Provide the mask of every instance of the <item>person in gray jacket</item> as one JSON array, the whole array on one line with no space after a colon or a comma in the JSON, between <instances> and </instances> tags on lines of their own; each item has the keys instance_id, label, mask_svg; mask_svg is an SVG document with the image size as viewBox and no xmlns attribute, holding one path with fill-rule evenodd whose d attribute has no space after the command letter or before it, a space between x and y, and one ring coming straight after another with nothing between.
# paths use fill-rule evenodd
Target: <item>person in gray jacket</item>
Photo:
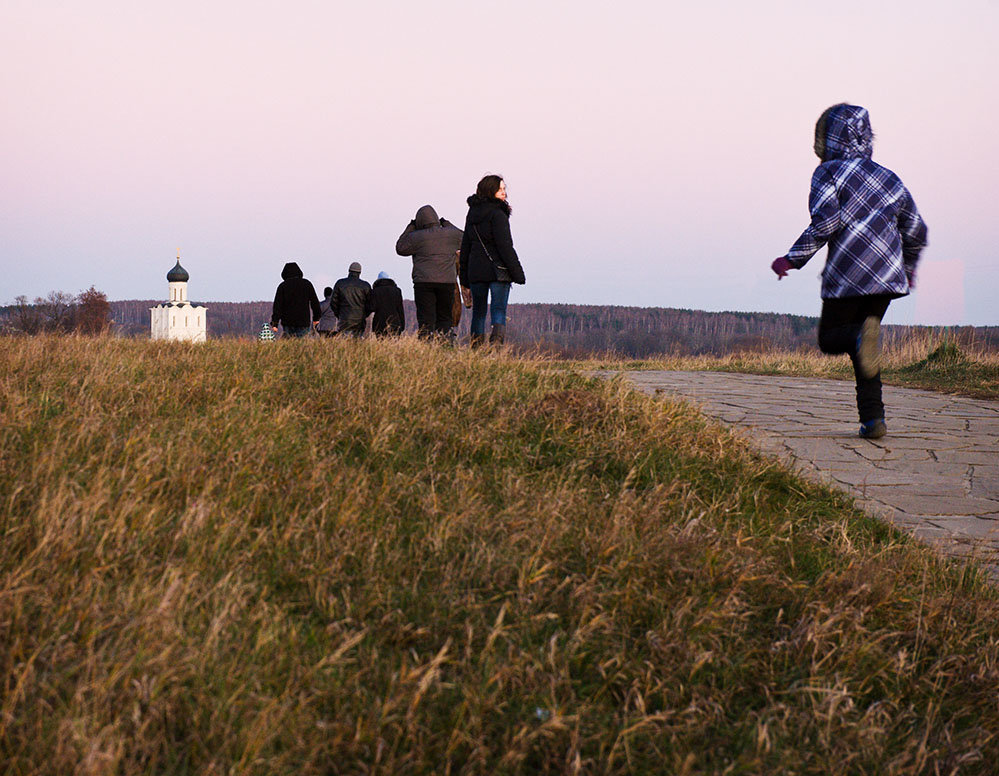
<instances>
[{"instance_id":1,"label":"person in gray jacket","mask_svg":"<svg viewBox=\"0 0 999 776\"><path fill-rule=\"evenodd\" d=\"M360 263L352 262L348 270L348 277L339 280L334 284L331 302L331 308L338 320L337 334L346 333L358 337L363 336L366 324L368 302L371 291L371 287L367 282L360 279L362 269Z\"/></svg>"},{"instance_id":2,"label":"person in gray jacket","mask_svg":"<svg viewBox=\"0 0 999 776\"><path fill-rule=\"evenodd\" d=\"M424 204L396 242L396 252L402 256L412 256L413 264L412 277L419 335L425 338L435 334L446 336L453 326L452 311L456 289L456 277L455 256L461 245L463 232L445 219L440 218L432 206Z\"/></svg>"},{"instance_id":3,"label":"person in gray jacket","mask_svg":"<svg viewBox=\"0 0 999 776\"><path fill-rule=\"evenodd\" d=\"M337 321L336 316L332 309L332 301L333 289L330 287L324 287L324 299L320 303L321 316L317 328L318 333L324 337L331 337L335 336L337 327Z\"/></svg>"}]
</instances>

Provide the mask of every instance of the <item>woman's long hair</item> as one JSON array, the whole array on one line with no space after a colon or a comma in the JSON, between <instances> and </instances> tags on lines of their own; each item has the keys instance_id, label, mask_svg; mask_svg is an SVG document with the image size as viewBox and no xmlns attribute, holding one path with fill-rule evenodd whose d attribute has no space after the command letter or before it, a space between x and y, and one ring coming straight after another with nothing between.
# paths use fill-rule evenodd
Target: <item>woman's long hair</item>
<instances>
[{"instance_id":1,"label":"woman's long hair","mask_svg":"<svg viewBox=\"0 0 999 776\"><path fill-rule=\"evenodd\" d=\"M496 199L496 194L499 190L504 179L501 175L490 174L483 177L478 183L475 194L469 198L469 201L476 199L481 202L500 202L508 217L512 213L512 209L507 201Z\"/></svg>"},{"instance_id":2,"label":"woman's long hair","mask_svg":"<svg viewBox=\"0 0 999 776\"><path fill-rule=\"evenodd\" d=\"M503 180L502 176L490 174L483 177L479 182L477 186L476 193L479 197L486 199L493 199L499 190Z\"/></svg>"}]
</instances>

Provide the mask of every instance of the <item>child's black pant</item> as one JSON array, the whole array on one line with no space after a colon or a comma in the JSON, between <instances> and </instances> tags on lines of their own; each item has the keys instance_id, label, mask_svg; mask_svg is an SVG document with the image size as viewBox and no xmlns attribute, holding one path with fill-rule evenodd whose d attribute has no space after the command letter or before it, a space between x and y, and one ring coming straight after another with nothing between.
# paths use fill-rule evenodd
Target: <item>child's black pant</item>
<instances>
[{"instance_id":1,"label":"child's black pant","mask_svg":"<svg viewBox=\"0 0 999 776\"><path fill-rule=\"evenodd\" d=\"M893 296L888 295L870 295L864 296L829 299L823 300L818 332L818 343L821 351L828 354L849 354L855 370L857 405L861 423L884 417L884 411L880 373L871 378L863 378L857 366L857 341L863 321L870 316L875 316L880 320L884 315Z\"/></svg>"}]
</instances>

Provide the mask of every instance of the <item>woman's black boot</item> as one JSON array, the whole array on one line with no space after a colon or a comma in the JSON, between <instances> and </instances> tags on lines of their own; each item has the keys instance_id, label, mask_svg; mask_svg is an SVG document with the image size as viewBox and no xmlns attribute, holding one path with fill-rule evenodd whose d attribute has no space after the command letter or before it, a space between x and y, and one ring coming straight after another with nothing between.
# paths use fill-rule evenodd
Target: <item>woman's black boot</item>
<instances>
[{"instance_id":1,"label":"woman's black boot","mask_svg":"<svg viewBox=\"0 0 999 776\"><path fill-rule=\"evenodd\" d=\"M505 334L505 324L493 324L489 340L491 344L500 345L504 344Z\"/></svg>"}]
</instances>

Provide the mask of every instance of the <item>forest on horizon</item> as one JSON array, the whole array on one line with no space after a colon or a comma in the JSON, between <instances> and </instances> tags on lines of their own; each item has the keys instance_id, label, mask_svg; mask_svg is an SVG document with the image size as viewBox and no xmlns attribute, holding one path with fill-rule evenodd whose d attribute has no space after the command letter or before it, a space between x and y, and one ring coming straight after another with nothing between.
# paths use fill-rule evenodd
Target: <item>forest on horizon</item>
<instances>
[{"instance_id":1,"label":"forest on horizon","mask_svg":"<svg viewBox=\"0 0 999 776\"><path fill-rule=\"evenodd\" d=\"M553 357L580 358L607 356L641 359L661 355L679 356L724 355L773 351L816 351L817 317L763 312L711 312L691 309L543 303L511 304L508 309L508 344L517 350L536 352ZM108 302L100 292L92 289L77 297L57 291L30 303L22 296L15 305L0 307L0 333L27 334L43 332L102 331L107 328L113 335L138 338L150 336L150 310L159 300L121 300ZM272 304L268 301L246 302L202 302L208 308L207 333L210 339L254 339L270 317ZM917 337L949 337L962 347L981 352L999 352L999 326L974 327L966 326L945 327L885 325L883 329L887 346ZM416 329L415 305L411 300L404 300L408 333ZM89 309L107 323L80 328L89 308L99 303L100 310ZM459 337L467 339L471 310L464 309L458 331Z\"/></svg>"},{"instance_id":2,"label":"forest on horizon","mask_svg":"<svg viewBox=\"0 0 999 776\"><path fill-rule=\"evenodd\" d=\"M712 355L773 350L816 350L817 317L763 312L716 312L671 308L541 303L511 304L508 309L508 342L515 347L536 350L554 356L576 358L606 354L640 359L661 354L684 355ZM208 302L208 338L257 338L263 323L270 321L271 301L248 302ZM961 344L987 350L999 350L999 327L940 327L885 325L885 337L889 340L945 329ZM115 330L126 336L149 336L149 309L160 300L122 300L110 302ZM416 320L414 302L405 299L407 332L415 330ZM464 310L458 330L460 337L467 337L471 310Z\"/></svg>"}]
</instances>

